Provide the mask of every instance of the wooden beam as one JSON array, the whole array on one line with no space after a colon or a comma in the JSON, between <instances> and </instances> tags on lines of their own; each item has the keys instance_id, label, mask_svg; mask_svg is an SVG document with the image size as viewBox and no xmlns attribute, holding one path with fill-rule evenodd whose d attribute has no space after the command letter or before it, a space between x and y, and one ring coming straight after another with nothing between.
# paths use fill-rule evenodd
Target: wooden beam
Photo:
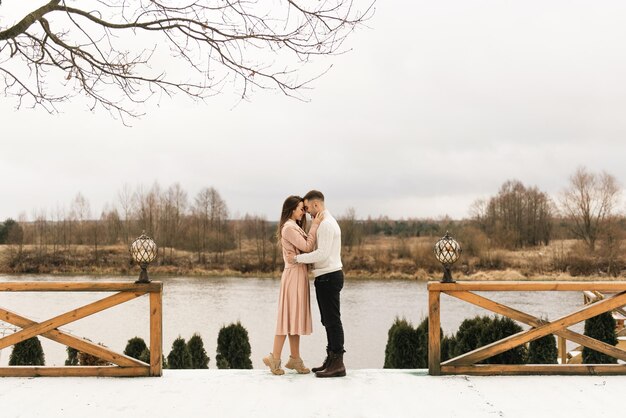
<instances>
[{"instance_id":1,"label":"wooden beam","mask_svg":"<svg viewBox=\"0 0 626 418\"><path fill-rule=\"evenodd\" d=\"M454 375L458 374L469 375L621 375L626 374L626 365L482 365L460 366L441 366L441 373L444 375Z\"/></svg>"},{"instance_id":2,"label":"wooden beam","mask_svg":"<svg viewBox=\"0 0 626 418\"><path fill-rule=\"evenodd\" d=\"M162 288L162 282L141 283L123 282L0 282L0 292L63 292L67 291L78 292L98 292L102 291L117 292L127 291L132 292L141 292L145 293L152 292L159 292Z\"/></svg>"},{"instance_id":3,"label":"wooden beam","mask_svg":"<svg viewBox=\"0 0 626 418\"><path fill-rule=\"evenodd\" d=\"M562 365L567 364L567 349L566 347L567 341L564 337L560 336L558 338L558 356L560 357Z\"/></svg>"},{"instance_id":4,"label":"wooden beam","mask_svg":"<svg viewBox=\"0 0 626 418\"><path fill-rule=\"evenodd\" d=\"M8 335L0 339L0 349L2 349L20 342L37 335L42 334L59 327L91 315L106 309L136 298L146 293L144 292L121 292L60 315L38 324L29 327L13 334ZM4 320L4 318L0 316L0 319Z\"/></svg>"},{"instance_id":5,"label":"wooden beam","mask_svg":"<svg viewBox=\"0 0 626 418\"><path fill-rule=\"evenodd\" d=\"M576 282L572 281L458 281L454 283L431 282L430 281L427 286L429 290L438 291L576 291L593 290L603 292L622 292L626 290L626 281L595 281L591 282L585 281Z\"/></svg>"},{"instance_id":6,"label":"wooden beam","mask_svg":"<svg viewBox=\"0 0 626 418\"><path fill-rule=\"evenodd\" d=\"M106 377L126 377L149 376L149 366L141 367L93 366L72 366L62 367L30 366L11 366L9 367L0 367L0 377L38 377L42 376L51 377L76 377L97 376Z\"/></svg>"},{"instance_id":7,"label":"wooden beam","mask_svg":"<svg viewBox=\"0 0 626 418\"><path fill-rule=\"evenodd\" d=\"M446 365L452 365L456 366L473 364L506 351L517 346L549 334L553 334L557 331L620 306L623 306L626 302L626 292L622 292L610 298L604 299L558 319L550 323L518 333L482 347L464 354L444 363Z\"/></svg>"},{"instance_id":8,"label":"wooden beam","mask_svg":"<svg viewBox=\"0 0 626 418\"><path fill-rule=\"evenodd\" d=\"M515 309L468 291L444 291L444 293L474 305L508 317L515 320L531 325L535 327L543 325L547 322Z\"/></svg>"},{"instance_id":9,"label":"wooden beam","mask_svg":"<svg viewBox=\"0 0 626 418\"><path fill-rule=\"evenodd\" d=\"M440 342L440 292L434 291L429 291L429 327L428 352L429 374L435 376L440 375L440 365L441 361Z\"/></svg>"},{"instance_id":10,"label":"wooden beam","mask_svg":"<svg viewBox=\"0 0 626 418\"><path fill-rule=\"evenodd\" d=\"M150 293L150 376L162 376L162 293Z\"/></svg>"},{"instance_id":11,"label":"wooden beam","mask_svg":"<svg viewBox=\"0 0 626 418\"><path fill-rule=\"evenodd\" d=\"M526 324L536 328L549 323L538 318L496 302L476 294L469 292L447 291L446 294L496 313ZM565 329L553 331L555 335L577 343L616 358L626 361L626 351L606 343L578 333ZM449 360L450 364L454 364L452 363L457 358Z\"/></svg>"},{"instance_id":12,"label":"wooden beam","mask_svg":"<svg viewBox=\"0 0 626 418\"><path fill-rule=\"evenodd\" d=\"M59 330L52 330L40 335L57 342L74 348L120 366L130 367L137 366L148 366L147 364L131 357L113 351L100 345L84 339ZM4 309L0 308L0 315L4 321L20 327L25 328L37 324L37 322Z\"/></svg>"}]
</instances>

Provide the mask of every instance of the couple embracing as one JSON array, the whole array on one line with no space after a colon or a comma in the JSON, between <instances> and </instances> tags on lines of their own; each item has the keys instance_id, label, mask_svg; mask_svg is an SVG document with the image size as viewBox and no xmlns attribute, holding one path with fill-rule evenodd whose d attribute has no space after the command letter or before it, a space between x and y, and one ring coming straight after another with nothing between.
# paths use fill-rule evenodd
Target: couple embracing
<instances>
[{"instance_id":1,"label":"couple embracing","mask_svg":"<svg viewBox=\"0 0 626 418\"><path fill-rule=\"evenodd\" d=\"M347 375L343 361L344 345L344 335L340 312L340 293L344 282L341 259L341 232L338 223L325 208L324 195L316 190L312 190L303 197L291 196L284 201L277 234L282 250L285 267L282 275L278 309L278 315L273 350L263 361L275 375L281 375L285 373L281 366L281 352L286 339L289 339L290 355L285 367L303 374L310 372L300 356L300 336L312 334L312 327L308 273L307 265L313 265L315 290L322 324L325 328L327 337L326 358L321 366L312 369L317 377L339 377ZM306 212L312 216L312 223L310 230L306 232Z\"/></svg>"}]
</instances>

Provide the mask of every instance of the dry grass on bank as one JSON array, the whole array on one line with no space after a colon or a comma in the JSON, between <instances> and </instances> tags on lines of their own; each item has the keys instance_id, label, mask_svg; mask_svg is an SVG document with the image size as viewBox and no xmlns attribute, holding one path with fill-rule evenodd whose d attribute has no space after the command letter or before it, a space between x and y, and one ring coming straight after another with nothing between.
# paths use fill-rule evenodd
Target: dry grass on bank
<instances>
[{"instance_id":1,"label":"dry grass on bank","mask_svg":"<svg viewBox=\"0 0 626 418\"><path fill-rule=\"evenodd\" d=\"M474 243L470 244L454 268L454 276L459 279L486 280L526 280L533 279L576 280L590 277L612 279L626 277L626 262L619 255L610 260L598 253L590 254L581 243L575 240L554 241L549 245L513 251L501 249L494 249ZM358 246L343 249L342 255L347 278L376 278L418 280L438 279L441 275L441 267L434 257L432 249L437 237L415 237L409 238L374 236L365 238ZM74 246L65 249L48 247L26 246L20 252L16 246L0 246L0 273L11 274L22 273L63 275L72 274L107 275L133 275L137 273L137 267L133 265L127 247L123 245L98 247L97 254L92 246ZM282 256L274 246L266 244L265 250L251 239L241 242L241 247L219 254L206 254L201 258L197 253L167 248L160 250L158 260L150 266L150 275L175 276L235 276L278 277L282 268Z\"/></svg>"}]
</instances>

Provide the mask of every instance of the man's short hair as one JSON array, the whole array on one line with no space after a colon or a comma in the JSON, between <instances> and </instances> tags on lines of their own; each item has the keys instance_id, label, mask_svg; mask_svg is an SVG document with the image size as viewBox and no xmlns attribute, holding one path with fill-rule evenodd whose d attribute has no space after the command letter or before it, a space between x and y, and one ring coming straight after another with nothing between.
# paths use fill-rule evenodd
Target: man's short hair
<instances>
[{"instance_id":1,"label":"man's short hair","mask_svg":"<svg viewBox=\"0 0 626 418\"><path fill-rule=\"evenodd\" d=\"M302 198L305 200L319 200L323 202L324 202L324 197L323 193L317 190L311 190Z\"/></svg>"}]
</instances>

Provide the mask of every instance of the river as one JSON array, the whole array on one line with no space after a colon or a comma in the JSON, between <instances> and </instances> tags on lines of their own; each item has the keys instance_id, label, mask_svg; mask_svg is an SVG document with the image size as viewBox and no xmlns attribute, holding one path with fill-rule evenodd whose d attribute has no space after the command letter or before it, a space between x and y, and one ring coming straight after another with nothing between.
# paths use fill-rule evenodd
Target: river
<instances>
[{"instance_id":1,"label":"river","mask_svg":"<svg viewBox=\"0 0 626 418\"><path fill-rule=\"evenodd\" d=\"M280 280L255 278L181 278L161 278L164 284L163 331L164 354L168 354L174 339L179 335L188 340L196 332L202 336L210 361L209 368L215 368L215 354L219 329L225 324L240 321L248 330L252 351L252 361L255 368L264 367L261 360L272 348ZM346 341L345 363L348 368L382 368L388 329L396 317L404 317L416 325L428 315L426 282L391 280L347 280L341 294L342 312ZM138 335L149 343L148 296L139 298L70 324L62 329L122 352L128 339ZM37 321L42 321L106 296L106 293L50 292L0 292L0 306ZM497 301L536 316L553 319L568 313L582 305L581 292L490 292L482 294ZM445 334L455 333L463 319L489 312L442 294L441 324ZM320 322L312 284L313 335L301 338L301 354L307 366L315 366L323 359L325 347L325 334ZM136 278L51 277L41 276L0 276L0 281L132 281ZM63 365L66 355L64 346L41 337L47 365ZM9 348L0 351L0 365L7 365L10 352ZM582 333L582 323L570 328ZM288 355L287 343L282 356L284 362Z\"/></svg>"}]
</instances>

